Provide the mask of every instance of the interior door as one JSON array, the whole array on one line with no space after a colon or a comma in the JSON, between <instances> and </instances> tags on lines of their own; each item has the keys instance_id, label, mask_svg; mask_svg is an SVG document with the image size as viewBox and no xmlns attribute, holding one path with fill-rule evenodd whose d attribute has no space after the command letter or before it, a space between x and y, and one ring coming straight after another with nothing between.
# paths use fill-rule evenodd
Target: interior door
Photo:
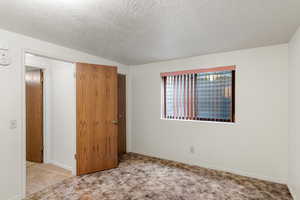
<instances>
[{"instance_id":1,"label":"interior door","mask_svg":"<svg viewBox=\"0 0 300 200\"><path fill-rule=\"evenodd\" d=\"M118 152L119 158L124 154L126 153L126 75L118 74Z\"/></svg>"},{"instance_id":2,"label":"interior door","mask_svg":"<svg viewBox=\"0 0 300 200\"><path fill-rule=\"evenodd\" d=\"M117 120L117 67L97 65L81 63L76 63L76 85L77 123L77 152L76 156L77 160L77 175L86 174L117 167L118 162L117 141L117 133L118 129Z\"/></svg>"},{"instance_id":3,"label":"interior door","mask_svg":"<svg viewBox=\"0 0 300 200\"><path fill-rule=\"evenodd\" d=\"M37 70L26 71L26 157L27 161L37 162L42 163L43 161L43 74L42 70L39 69Z\"/></svg>"}]
</instances>

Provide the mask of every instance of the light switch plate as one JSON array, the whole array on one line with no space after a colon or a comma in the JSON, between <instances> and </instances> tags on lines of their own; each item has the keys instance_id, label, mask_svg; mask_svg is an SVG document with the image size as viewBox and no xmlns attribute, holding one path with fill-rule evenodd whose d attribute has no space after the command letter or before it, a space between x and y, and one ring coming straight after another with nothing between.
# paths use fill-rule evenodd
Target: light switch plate
<instances>
[{"instance_id":1,"label":"light switch plate","mask_svg":"<svg viewBox=\"0 0 300 200\"><path fill-rule=\"evenodd\" d=\"M0 67L2 66L6 66L10 65L10 59L9 50L6 48L0 48Z\"/></svg>"}]
</instances>

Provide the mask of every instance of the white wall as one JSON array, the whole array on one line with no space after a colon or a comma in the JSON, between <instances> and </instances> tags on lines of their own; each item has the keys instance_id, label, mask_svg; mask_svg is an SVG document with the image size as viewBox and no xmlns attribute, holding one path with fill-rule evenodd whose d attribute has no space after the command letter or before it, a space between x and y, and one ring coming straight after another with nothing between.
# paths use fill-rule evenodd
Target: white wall
<instances>
[{"instance_id":1,"label":"white wall","mask_svg":"<svg viewBox=\"0 0 300 200\"><path fill-rule=\"evenodd\" d=\"M75 171L76 161L74 157L76 150L76 87L74 75L75 71L75 65L71 63L64 62L58 61L52 61L51 72L51 134L51 143L52 163L67 169Z\"/></svg>"},{"instance_id":2,"label":"white wall","mask_svg":"<svg viewBox=\"0 0 300 200\"><path fill-rule=\"evenodd\" d=\"M291 40L289 44L289 186L293 195L295 200L300 199L300 129L299 122L300 104L299 106L300 98L300 89L299 91L300 81L299 77L300 71L300 27Z\"/></svg>"},{"instance_id":3,"label":"white wall","mask_svg":"<svg viewBox=\"0 0 300 200\"><path fill-rule=\"evenodd\" d=\"M206 167L230 171L240 174L283 183L287 182L288 166L288 108L288 45L279 45L224 53L143 65L131 67L132 77L132 89L133 93L132 100L132 151L139 153ZM172 120L161 120L161 85L160 72L223 66L236 65L236 123L193 122ZM190 146L195 148L195 154L190 153Z\"/></svg>"},{"instance_id":4,"label":"white wall","mask_svg":"<svg viewBox=\"0 0 300 200\"><path fill-rule=\"evenodd\" d=\"M23 80L24 76L23 57L23 49L30 49L35 52L40 52L40 54L50 56L50 57L61 58L75 62L83 62L99 64L116 65L120 67L120 72L127 73L128 71L128 67L115 62L104 59L81 52L38 40L18 34L2 30L0 30L0 46L8 46L10 50L12 59L12 63L9 68L0 69L0 132L1 136L0 145L0 199L6 200L9 199L20 199L24 191L22 187L22 182L25 183L22 174L25 174L23 163L25 163L23 159L25 158L25 132L22 128L22 123L25 116L24 109L24 104L23 100L24 96L24 87ZM15 129L10 129L9 124L10 120L17 120L19 126ZM130 116L128 116L128 121L130 121Z\"/></svg>"}]
</instances>

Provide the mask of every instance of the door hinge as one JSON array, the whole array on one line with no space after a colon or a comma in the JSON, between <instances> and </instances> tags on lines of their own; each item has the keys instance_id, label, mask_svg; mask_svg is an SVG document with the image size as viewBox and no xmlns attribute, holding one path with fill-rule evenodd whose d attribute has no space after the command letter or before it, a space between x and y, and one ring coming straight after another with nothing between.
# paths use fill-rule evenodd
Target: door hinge
<instances>
[{"instance_id":1,"label":"door hinge","mask_svg":"<svg viewBox=\"0 0 300 200\"><path fill-rule=\"evenodd\" d=\"M77 160L77 154L74 155L75 160Z\"/></svg>"}]
</instances>

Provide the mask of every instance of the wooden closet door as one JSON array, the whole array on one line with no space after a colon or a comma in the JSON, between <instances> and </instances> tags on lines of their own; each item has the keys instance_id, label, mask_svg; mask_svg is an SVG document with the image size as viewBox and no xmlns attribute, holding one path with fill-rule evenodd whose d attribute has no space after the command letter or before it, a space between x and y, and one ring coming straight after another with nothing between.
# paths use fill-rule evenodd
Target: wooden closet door
<instances>
[{"instance_id":1,"label":"wooden closet door","mask_svg":"<svg viewBox=\"0 0 300 200\"><path fill-rule=\"evenodd\" d=\"M43 162L43 75L42 70L39 69L26 72L26 130L26 160L29 161L41 163Z\"/></svg>"},{"instance_id":2,"label":"wooden closet door","mask_svg":"<svg viewBox=\"0 0 300 200\"><path fill-rule=\"evenodd\" d=\"M117 147L117 97L117 68L115 67L81 63L77 63L76 81L77 93L77 157L77 175L80 175L90 173L117 167L118 156Z\"/></svg>"}]
</instances>

